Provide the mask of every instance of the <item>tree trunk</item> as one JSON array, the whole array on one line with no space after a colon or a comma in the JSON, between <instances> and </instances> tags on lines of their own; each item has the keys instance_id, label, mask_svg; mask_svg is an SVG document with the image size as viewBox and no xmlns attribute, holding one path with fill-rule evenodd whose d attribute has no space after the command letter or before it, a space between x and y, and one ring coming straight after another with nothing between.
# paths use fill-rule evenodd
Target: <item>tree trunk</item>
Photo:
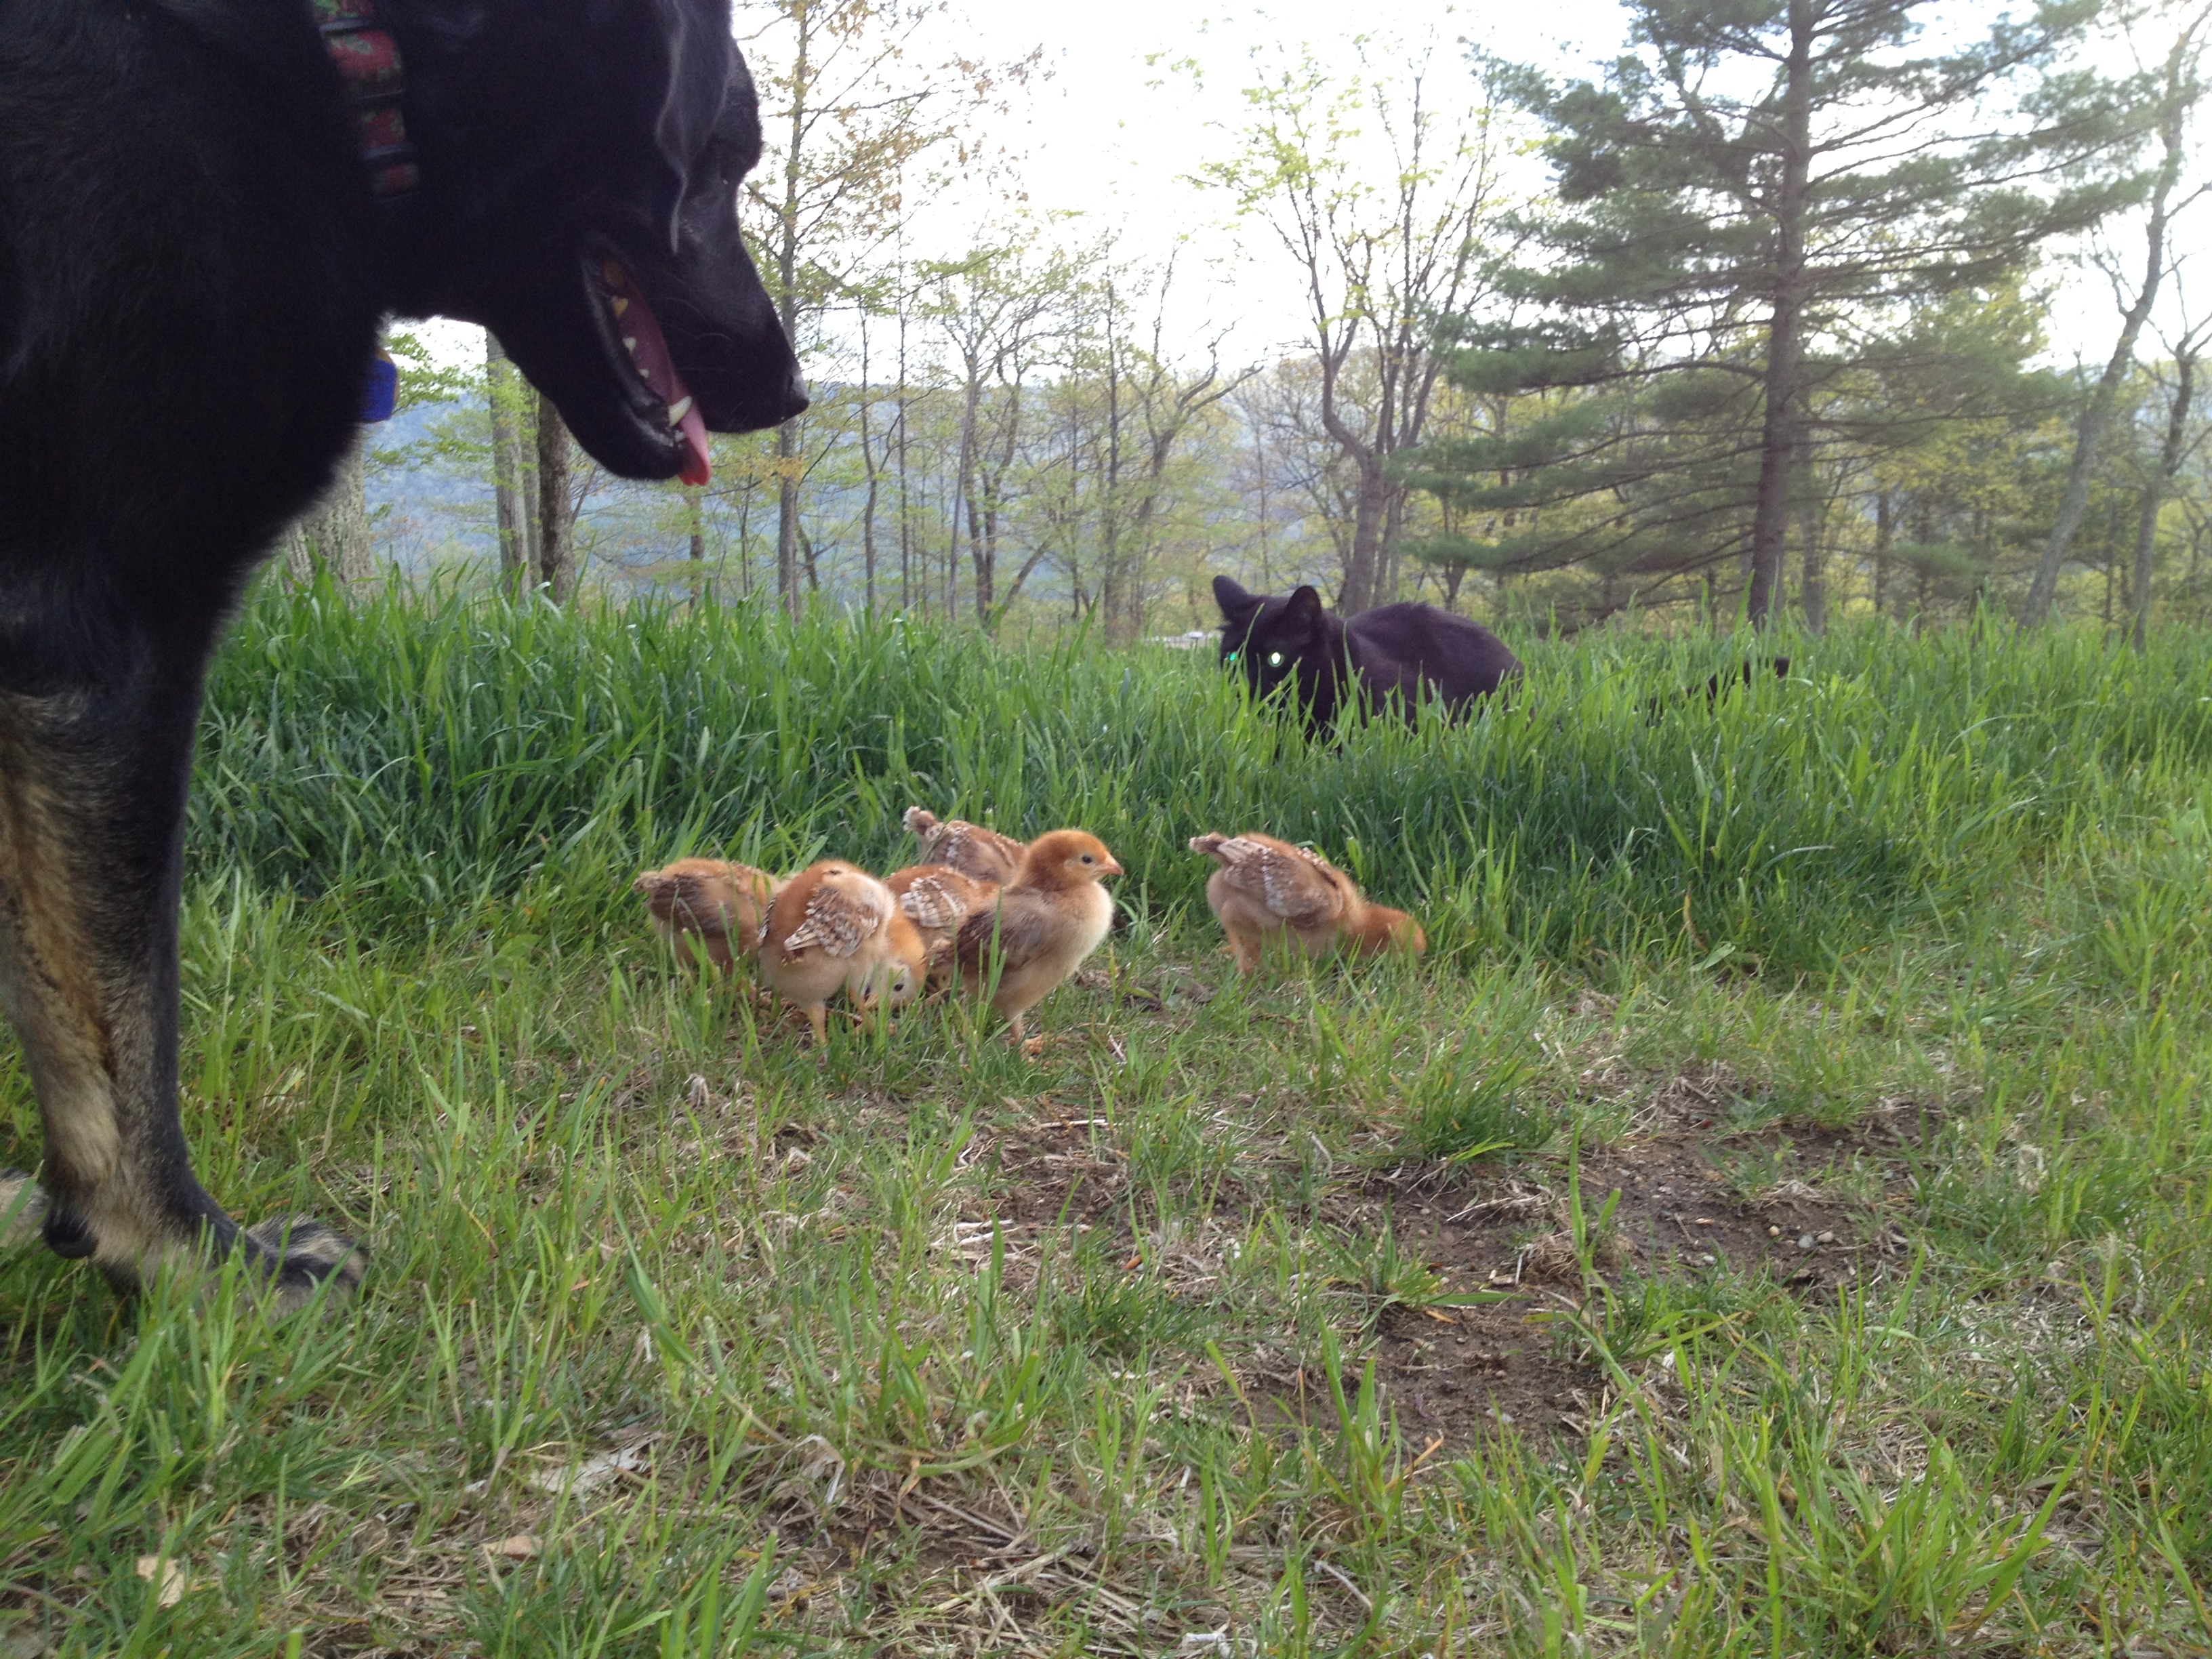
<instances>
[{"instance_id":1,"label":"tree trunk","mask_svg":"<svg viewBox=\"0 0 2212 1659\"><path fill-rule=\"evenodd\" d=\"M366 428L360 428L323 497L290 527L283 539L283 556L289 576L299 583L311 582L318 568L327 570L341 588L352 589L365 584L374 572L373 543L365 498Z\"/></svg>"},{"instance_id":2,"label":"tree trunk","mask_svg":"<svg viewBox=\"0 0 2212 1659\"><path fill-rule=\"evenodd\" d=\"M1820 542L1821 512L1814 480L1809 476L1802 479L1798 507L1802 562L1802 605L1807 629L1816 636L1824 634L1827 624L1823 550Z\"/></svg>"},{"instance_id":3,"label":"tree trunk","mask_svg":"<svg viewBox=\"0 0 2212 1659\"><path fill-rule=\"evenodd\" d=\"M2102 375L2082 410L2076 428L2075 447L2057 518L2040 557L2021 617L2022 627L2039 626L2049 618L2059 574L2087 507L2094 462L2132 359L2135 344L2154 303L2166 265L2165 248L2172 197L2184 161L2186 114L2195 95L2188 70L2190 32L2185 32L2168 57L2161 129L2163 160L2152 196L2143 279L2136 300L2124 313L2121 333Z\"/></svg>"},{"instance_id":4,"label":"tree trunk","mask_svg":"<svg viewBox=\"0 0 2212 1659\"><path fill-rule=\"evenodd\" d=\"M1809 167L1814 8L1811 0L1790 0L1791 46L1785 69L1784 167L1775 207L1777 255L1765 382L1765 404L1757 498L1753 526L1747 620L1755 627L1765 626L1781 605L1781 568L1795 475L1803 460L1804 424L1800 406L1804 227Z\"/></svg>"},{"instance_id":5,"label":"tree trunk","mask_svg":"<svg viewBox=\"0 0 2212 1659\"><path fill-rule=\"evenodd\" d=\"M1888 555L1893 541L1894 526L1891 495L1887 488L1879 488L1876 493L1876 540L1872 559L1873 569L1873 608L1877 619L1885 617L1886 589L1890 560Z\"/></svg>"},{"instance_id":6,"label":"tree trunk","mask_svg":"<svg viewBox=\"0 0 2212 1659\"><path fill-rule=\"evenodd\" d=\"M314 579L316 565L314 555L304 532L302 520L295 520L285 530L280 540L279 553L289 581L295 586L311 586Z\"/></svg>"},{"instance_id":7,"label":"tree trunk","mask_svg":"<svg viewBox=\"0 0 2212 1659\"><path fill-rule=\"evenodd\" d=\"M1109 294L1108 351L1105 378L1106 410L1104 455L1098 481L1100 506L1099 542L1100 556L1097 609L1105 641L1109 645L1126 642L1121 635L1124 591L1131 577L1124 568L1122 501L1121 490L1121 423L1118 346L1113 331L1115 317Z\"/></svg>"},{"instance_id":8,"label":"tree trunk","mask_svg":"<svg viewBox=\"0 0 2212 1659\"><path fill-rule=\"evenodd\" d=\"M945 555L946 585L944 596L945 617L950 622L957 617L957 577L963 514L973 514L971 477L974 462L974 441L980 393L975 371L971 364L963 401L962 425L954 483L955 491L948 522L948 540Z\"/></svg>"},{"instance_id":9,"label":"tree trunk","mask_svg":"<svg viewBox=\"0 0 2212 1659\"><path fill-rule=\"evenodd\" d=\"M553 401L541 393L537 410L539 513L538 562L535 580L556 604L566 604L573 595L577 578L574 557L570 484L570 436Z\"/></svg>"},{"instance_id":10,"label":"tree trunk","mask_svg":"<svg viewBox=\"0 0 2212 1659\"><path fill-rule=\"evenodd\" d=\"M538 463L538 398L518 372L516 388L516 451L520 465L522 566L516 576L518 592L535 586L542 561L543 512Z\"/></svg>"},{"instance_id":11,"label":"tree trunk","mask_svg":"<svg viewBox=\"0 0 2212 1659\"><path fill-rule=\"evenodd\" d=\"M864 565L864 615L872 617L876 610L877 569L876 524L879 480L870 424L872 397L866 319L863 315L861 334L862 356L859 434L866 481L866 490L862 519L862 545Z\"/></svg>"},{"instance_id":12,"label":"tree trunk","mask_svg":"<svg viewBox=\"0 0 2212 1659\"><path fill-rule=\"evenodd\" d=\"M1380 459L1363 451L1352 451L1358 477L1352 540L1340 605L1344 614L1351 617L1374 606L1377 600L1380 550L1389 486ZM1342 438L1339 445L1350 448Z\"/></svg>"},{"instance_id":13,"label":"tree trunk","mask_svg":"<svg viewBox=\"0 0 2212 1659\"><path fill-rule=\"evenodd\" d=\"M689 532L689 559L694 568L691 574L690 601L695 606L708 595L709 579L704 568L706 544L702 489L687 487L683 491L686 505Z\"/></svg>"},{"instance_id":14,"label":"tree trunk","mask_svg":"<svg viewBox=\"0 0 2212 1659\"><path fill-rule=\"evenodd\" d=\"M517 373L495 334L485 331L488 404L490 419L500 577L501 587L511 592L520 588L529 562L528 535L524 526L521 483L522 462L517 419Z\"/></svg>"},{"instance_id":15,"label":"tree trunk","mask_svg":"<svg viewBox=\"0 0 2212 1659\"><path fill-rule=\"evenodd\" d=\"M790 617L797 620L802 608L799 584L799 493L798 478L799 416L777 428L778 528L777 532L777 590L779 600Z\"/></svg>"},{"instance_id":16,"label":"tree trunk","mask_svg":"<svg viewBox=\"0 0 2212 1659\"><path fill-rule=\"evenodd\" d=\"M2157 523L2166 489L2179 469L2185 453L2185 428L2192 395L2197 347L2187 341L2176 352L2177 383L2171 400L2166 432L2159 462L2146 483L2136 531L2132 590L2133 609L2132 646L2139 655L2146 650L2147 625L2152 591Z\"/></svg>"},{"instance_id":17,"label":"tree trunk","mask_svg":"<svg viewBox=\"0 0 2212 1659\"><path fill-rule=\"evenodd\" d=\"M804 3L791 10L798 31L792 76L792 104L785 163L784 193L778 226L776 303L786 337L797 349L799 222L805 143L813 111L810 106L810 60L814 9ZM801 416L794 416L777 428L778 490L777 574L779 599L789 617L796 621L803 609L799 585L799 499L798 465Z\"/></svg>"},{"instance_id":18,"label":"tree trunk","mask_svg":"<svg viewBox=\"0 0 2212 1659\"><path fill-rule=\"evenodd\" d=\"M906 307L903 301L900 302L896 409L897 428L895 457L898 505L901 608L903 612L914 609L913 559L914 549L909 508L908 430L909 388L908 380Z\"/></svg>"}]
</instances>

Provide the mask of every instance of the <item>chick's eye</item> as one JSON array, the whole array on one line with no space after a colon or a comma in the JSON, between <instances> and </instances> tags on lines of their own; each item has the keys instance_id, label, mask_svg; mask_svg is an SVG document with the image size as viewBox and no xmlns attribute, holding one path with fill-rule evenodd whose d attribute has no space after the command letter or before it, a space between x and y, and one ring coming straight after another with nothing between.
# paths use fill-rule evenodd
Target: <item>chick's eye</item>
<instances>
[{"instance_id":1,"label":"chick's eye","mask_svg":"<svg viewBox=\"0 0 2212 1659\"><path fill-rule=\"evenodd\" d=\"M1089 854L1083 854L1080 860L1087 866L1095 862L1093 856Z\"/></svg>"},{"instance_id":2,"label":"chick's eye","mask_svg":"<svg viewBox=\"0 0 2212 1659\"><path fill-rule=\"evenodd\" d=\"M1270 652L1267 660L1270 666L1276 667L1281 666L1285 659L1283 653L1278 652Z\"/></svg>"}]
</instances>

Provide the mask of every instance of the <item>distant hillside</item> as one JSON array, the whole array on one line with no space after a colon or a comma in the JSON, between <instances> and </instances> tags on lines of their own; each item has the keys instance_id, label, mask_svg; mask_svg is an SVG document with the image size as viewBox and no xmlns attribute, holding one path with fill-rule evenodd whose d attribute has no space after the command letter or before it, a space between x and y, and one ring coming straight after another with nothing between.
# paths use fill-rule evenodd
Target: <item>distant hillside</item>
<instances>
[{"instance_id":1,"label":"distant hillside","mask_svg":"<svg viewBox=\"0 0 2212 1659\"><path fill-rule=\"evenodd\" d=\"M380 553L404 568L418 574L459 562L491 562L496 556L495 497L489 477L489 421L483 404L472 399L421 404L402 411L373 432L366 492ZM689 538L672 486L626 483L594 471L592 489L580 514L576 539L588 560L633 568L687 556Z\"/></svg>"}]
</instances>

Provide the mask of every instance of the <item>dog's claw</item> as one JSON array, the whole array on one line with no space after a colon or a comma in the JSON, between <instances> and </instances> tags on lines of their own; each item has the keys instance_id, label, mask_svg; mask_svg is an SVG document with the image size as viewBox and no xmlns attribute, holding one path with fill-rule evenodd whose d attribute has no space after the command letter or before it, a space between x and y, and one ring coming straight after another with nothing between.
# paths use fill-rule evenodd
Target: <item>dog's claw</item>
<instances>
[{"instance_id":1,"label":"dog's claw","mask_svg":"<svg viewBox=\"0 0 2212 1659\"><path fill-rule=\"evenodd\" d=\"M293 1312L313 1300L324 1280L333 1280L332 1295L356 1292L365 1274L367 1249L311 1217L271 1218L245 1230L245 1236L268 1255L272 1266L268 1285L273 1312L281 1315Z\"/></svg>"}]
</instances>

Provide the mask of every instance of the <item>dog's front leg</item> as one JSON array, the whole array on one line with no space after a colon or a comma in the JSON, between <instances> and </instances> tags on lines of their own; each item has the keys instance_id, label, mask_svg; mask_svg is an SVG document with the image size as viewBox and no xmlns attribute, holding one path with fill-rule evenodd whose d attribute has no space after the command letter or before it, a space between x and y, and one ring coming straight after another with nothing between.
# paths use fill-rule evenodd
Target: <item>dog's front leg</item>
<instances>
[{"instance_id":1,"label":"dog's front leg","mask_svg":"<svg viewBox=\"0 0 2212 1659\"><path fill-rule=\"evenodd\" d=\"M226 1251L246 1250L280 1307L302 1302L325 1277L357 1284L362 1256L351 1243L304 1218L242 1231L203 1189L192 1172L178 1109L178 920L185 806L199 691L198 666L167 665L140 640L99 652L100 673L0 690L0 1002L21 1038L41 1111L45 1138L43 1231L61 1255L88 1257L126 1292L172 1263L203 1272ZM18 1177L0 1195L18 1218L33 1212L37 1200Z\"/></svg>"}]
</instances>

